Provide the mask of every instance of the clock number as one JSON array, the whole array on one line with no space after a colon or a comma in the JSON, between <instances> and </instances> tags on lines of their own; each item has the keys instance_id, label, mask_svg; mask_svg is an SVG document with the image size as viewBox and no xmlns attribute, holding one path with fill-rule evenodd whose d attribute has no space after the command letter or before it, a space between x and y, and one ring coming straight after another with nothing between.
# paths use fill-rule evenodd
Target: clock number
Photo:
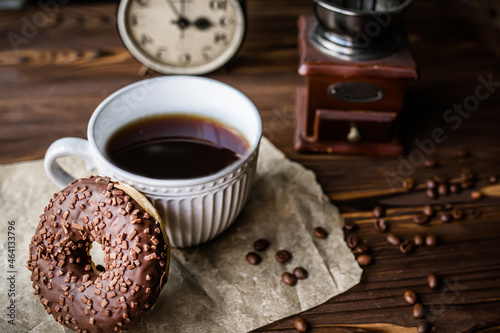
<instances>
[{"instance_id":1,"label":"clock number","mask_svg":"<svg viewBox=\"0 0 500 333\"><path fill-rule=\"evenodd\" d=\"M164 47L160 47L157 51L155 57L156 59L161 60L162 56L163 58L164 53L168 52L166 51L168 50Z\"/></svg>"},{"instance_id":2,"label":"clock number","mask_svg":"<svg viewBox=\"0 0 500 333\"><path fill-rule=\"evenodd\" d=\"M131 18L131 25L133 26L137 26L138 24L138 17L136 15L132 15Z\"/></svg>"},{"instance_id":3,"label":"clock number","mask_svg":"<svg viewBox=\"0 0 500 333\"><path fill-rule=\"evenodd\" d=\"M214 40L215 44L222 43L225 45L229 44L228 43L227 35L224 33L215 32Z\"/></svg>"},{"instance_id":4,"label":"clock number","mask_svg":"<svg viewBox=\"0 0 500 333\"><path fill-rule=\"evenodd\" d=\"M212 60L212 56L210 54L213 48L211 45L207 45L202 48L202 56L205 61L209 61Z\"/></svg>"},{"instance_id":5,"label":"clock number","mask_svg":"<svg viewBox=\"0 0 500 333\"><path fill-rule=\"evenodd\" d=\"M226 10L227 8L227 0L211 0L210 3L210 8L213 10Z\"/></svg>"},{"instance_id":6,"label":"clock number","mask_svg":"<svg viewBox=\"0 0 500 333\"><path fill-rule=\"evenodd\" d=\"M141 37L141 41L140 41L142 45L145 45L149 43L153 43L153 39L149 36L145 34L144 33Z\"/></svg>"},{"instance_id":7,"label":"clock number","mask_svg":"<svg viewBox=\"0 0 500 333\"><path fill-rule=\"evenodd\" d=\"M150 0L136 0L136 1L138 4L139 5L143 7L147 6L148 5L149 5Z\"/></svg>"},{"instance_id":8,"label":"clock number","mask_svg":"<svg viewBox=\"0 0 500 333\"><path fill-rule=\"evenodd\" d=\"M191 59L191 55L190 54L186 52L187 53L180 54L178 58L178 63L183 66L184 66L190 63Z\"/></svg>"},{"instance_id":9,"label":"clock number","mask_svg":"<svg viewBox=\"0 0 500 333\"><path fill-rule=\"evenodd\" d=\"M220 18L219 22L220 26L224 28L230 25L234 25L234 19L223 16L223 17Z\"/></svg>"}]
</instances>

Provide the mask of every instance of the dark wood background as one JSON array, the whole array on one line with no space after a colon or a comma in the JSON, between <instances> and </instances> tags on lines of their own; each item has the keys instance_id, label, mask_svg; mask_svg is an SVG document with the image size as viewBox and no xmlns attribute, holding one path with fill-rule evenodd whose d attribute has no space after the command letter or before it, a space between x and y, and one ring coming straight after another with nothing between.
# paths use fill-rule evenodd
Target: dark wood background
<instances>
[{"instance_id":1,"label":"dark wood background","mask_svg":"<svg viewBox=\"0 0 500 333\"><path fill-rule=\"evenodd\" d=\"M415 289L426 307L428 320L437 332L500 332L500 200L491 196L472 202L469 191L435 200L428 199L421 190L389 195L371 195L357 200L367 189L382 193L388 189L387 174L396 174L402 162L399 158L354 156L302 155L293 151L295 89L305 81L298 75L297 28L296 23L299 15L312 12L312 0L247 0L248 32L244 46L228 66L208 76L233 85L249 96L260 110L264 124L264 134L290 158L313 170L324 190L347 218L356 220L360 227L354 232L370 249L375 262L365 269L361 283L344 294L300 315L310 323L309 333L368 331L416 332L417 323L402 296L406 288ZM15 50L8 39L9 32L21 36L26 20L31 21L41 8L34 3L23 11L0 12L0 163L6 163L43 158L44 152L52 141L65 136L85 137L88 119L96 106L110 93L137 80L140 66L123 47L117 32L115 19L116 3L80 3L65 4ZM419 68L420 79L409 84L405 100L402 138L410 154L416 147L414 141L429 138L434 127L442 127L449 138L443 144L437 145L433 156L441 165L433 170L417 165L411 174L420 184L437 172L458 179L462 168L469 168L478 175L477 190L484 186L483 178L500 173L500 86L455 130L443 122L444 112L474 93L480 76L492 75L493 81L500 82L500 56L499 33L492 22L498 22L495 10L480 11L457 0L420 1L416 1L406 16L408 36ZM421 247L404 256L385 241L386 235L374 231L371 210L379 203L388 209L390 232L408 240L415 234L437 234L440 244L435 248ZM412 217L427 203L439 210L448 201L456 207L473 207L481 214L443 225L436 216L425 226L413 224ZM262 327L258 332L293 332L293 322L297 315ZM432 290L426 286L426 275L431 272L438 274L442 281L440 289ZM458 148L467 148L472 154L470 158L460 159L456 156Z\"/></svg>"}]
</instances>

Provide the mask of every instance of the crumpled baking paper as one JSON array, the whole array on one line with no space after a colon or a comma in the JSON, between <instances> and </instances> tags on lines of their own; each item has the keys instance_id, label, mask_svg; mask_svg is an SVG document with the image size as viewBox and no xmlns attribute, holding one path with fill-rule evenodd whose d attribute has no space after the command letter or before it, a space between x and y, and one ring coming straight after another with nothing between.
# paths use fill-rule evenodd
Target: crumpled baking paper
<instances>
[{"instance_id":1,"label":"crumpled baking paper","mask_svg":"<svg viewBox=\"0 0 500 333\"><path fill-rule=\"evenodd\" d=\"M203 332L207 333L244 332L318 305L359 283L362 271L343 239L341 215L324 194L313 173L297 163L290 161L264 137L261 144L256 179L245 208L231 227L217 238L203 245L186 249L173 249L169 279L155 307L128 332ZM45 174L42 160L0 166L0 258L0 305L0 332L70 332L46 313L37 296L33 295L29 272L26 267L29 243L37 226L43 208L58 189ZM254 266L246 262L245 255L253 249L253 242L261 237L271 242L269 248L260 254L263 262ZM299 265L309 271L309 276L292 287L282 282L280 278L284 271L292 272ZM8 266L8 221L15 221L15 268ZM73 174L82 177L86 175L82 162L74 157L62 158L61 164ZM273 256L279 249L287 249L292 255L292 260L284 264L278 263ZM323 226L330 233L326 239L315 238L312 231L315 226ZM15 326L8 323L8 309L11 299L15 300ZM7 277L15 276L15 295L9 294L12 285Z\"/></svg>"}]
</instances>

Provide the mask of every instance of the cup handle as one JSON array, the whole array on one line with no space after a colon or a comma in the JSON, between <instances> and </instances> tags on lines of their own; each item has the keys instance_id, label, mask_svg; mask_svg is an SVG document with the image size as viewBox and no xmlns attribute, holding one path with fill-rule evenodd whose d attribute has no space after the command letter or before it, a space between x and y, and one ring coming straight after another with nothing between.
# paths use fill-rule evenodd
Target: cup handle
<instances>
[{"instance_id":1,"label":"cup handle","mask_svg":"<svg viewBox=\"0 0 500 333\"><path fill-rule=\"evenodd\" d=\"M75 178L62 169L57 160L57 158L70 155L74 155L82 158L85 162L88 173L89 172L96 168L96 162L94 158L88 141L80 138L66 137L68 138L62 138L52 143L45 154L44 161L44 165L45 171L52 181L62 188L66 186L74 180Z\"/></svg>"}]
</instances>

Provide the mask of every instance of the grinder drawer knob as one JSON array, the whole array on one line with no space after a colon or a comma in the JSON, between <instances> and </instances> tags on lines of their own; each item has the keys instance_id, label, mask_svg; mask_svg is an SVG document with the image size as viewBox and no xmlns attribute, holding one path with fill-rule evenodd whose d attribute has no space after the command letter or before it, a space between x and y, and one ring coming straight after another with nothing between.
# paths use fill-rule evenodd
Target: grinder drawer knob
<instances>
[{"instance_id":1,"label":"grinder drawer knob","mask_svg":"<svg viewBox=\"0 0 500 333\"><path fill-rule=\"evenodd\" d=\"M355 125L355 123L351 123L351 125L349 133L347 135L347 141L351 143L356 143L360 141L361 139L361 134Z\"/></svg>"}]
</instances>

